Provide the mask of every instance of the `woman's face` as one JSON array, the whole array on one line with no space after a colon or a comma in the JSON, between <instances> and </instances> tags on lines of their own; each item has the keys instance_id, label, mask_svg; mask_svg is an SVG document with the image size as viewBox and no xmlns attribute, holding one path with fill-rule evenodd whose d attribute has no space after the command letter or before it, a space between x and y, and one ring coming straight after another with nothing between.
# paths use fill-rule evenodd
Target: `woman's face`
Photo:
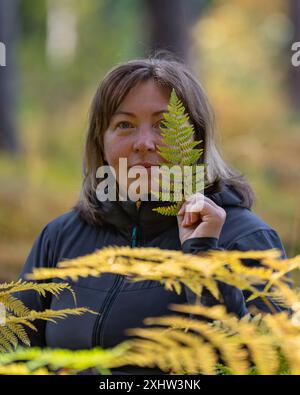
<instances>
[{"instance_id":1,"label":"woman's face","mask_svg":"<svg viewBox=\"0 0 300 395\"><path fill-rule=\"evenodd\" d=\"M163 118L163 113L168 111L167 107L169 101L170 93L167 88L160 87L155 84L154 80L150 79L137 85L131 89L112 117L108 128L104 133L104 149L105 159L115 170L118 183L119 183L119 158L126 158L128 169L142 163L142 167L146 167L150 182L150 178L151 166L147 170L147 165L157 165L164 160L158 155L156 145L160 143L161 139L161 134L160 125ZM135 179L127 178L128 188Z\"/></svg>"}]
</instances>

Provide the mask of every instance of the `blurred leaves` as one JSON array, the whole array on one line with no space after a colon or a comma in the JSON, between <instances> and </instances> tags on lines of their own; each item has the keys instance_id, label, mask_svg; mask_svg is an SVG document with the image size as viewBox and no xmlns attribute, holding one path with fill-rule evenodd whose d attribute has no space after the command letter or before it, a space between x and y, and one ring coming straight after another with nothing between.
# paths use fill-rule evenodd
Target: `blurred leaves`
<instances>
[{"instance_id":1,"label":"blurred leaves","mask_svg":"<svg viewBox=\"0 0 300 395\"><path fill-rule=\"evenodd\" d=\"M298 197L300 193L300 163L298 159L300 150L300 126L299 117L291 110L288 97L287 75L290 62L289 40L292 36L292 26L289 17L288 2L277 0L269 4L257 1L235 0L228 2L221 0L206 10L193 29L193 46L195 57L195 71L205 86L216 112L221 145L226 160L245 174L257 193L257 201L253 210L280 233L289 255L297 253L300 248L299 232L300 220L298 212Z\"/></svg>"},{"instance_id":2,"label":"blurred leaves","mask_svg":"<svg viewBox=\"0 0 300 395\"><path fill-rule=\"evenodd\" d=\"M121 61L144 55L146 49L143 36L146 28L143 12L143 2L136 0L84 0L70 1L22 0L20 4L20 38L17 50L20 77L18 122L24 151L18 157L0 156L0 279L11 280L16 276L37 233L49 220L69 209L77 199L81 180L81 164L88 112L91 99L100 80L110 67ZM268 3L257 0L204 1L200 18L191 27L192 49L191 66L205 87L217 114L221 145L226 160L243 172L252 184L257 194L257 201L254 211L279 232L290 257L300 252L300 216L298 205L300 178L300 163L298 158L300 149L299 116L291 111L287 99L286 76L290 60L288 43L291 33L287 4L284 0L277 0ZM49 4L58 4L71 7L76 17L77 40L75 56L70 62L55 64L48 59L46 47L48 30L47 20Z\"/></svg>"}]
</instances>

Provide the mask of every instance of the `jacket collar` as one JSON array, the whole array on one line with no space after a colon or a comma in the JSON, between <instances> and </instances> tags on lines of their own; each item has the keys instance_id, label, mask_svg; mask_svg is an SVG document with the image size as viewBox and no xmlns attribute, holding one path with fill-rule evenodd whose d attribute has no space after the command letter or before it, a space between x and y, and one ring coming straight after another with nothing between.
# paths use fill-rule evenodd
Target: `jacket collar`
<instances>
[{"instance_id":1,"label":"jacket collar","mask_svg":"<svg viewBox=\"0 0 300 395\"><path fill-rule=\"evenodd\" d=\"M147 239L149 237L151 238L173 226L177 226L177 218L174 216L164 216L152 210L154 208L164 206L168 206L171 202L151 201L142 201L139 208L137 207L136 202L128 200L126 201L108 201L99 202L99 210L104 221L112 225L121 232L127 235L130 234L134 225L138 225L143 229L143 233ZM221 191L220 191L207 196L220 206L224 208L232 206L242 206L242 201L241 197L235 189L229 185L223 184Z\"/></svg>"},{"instance_id":2,"label":"jacket collar","mask_svg":"<svg viewBox=\"0 0 300 395\"><path fill-rule=\"evenodd\" d=\"M152 237L166 230L170 227L177 225L177 218L173 216L163 216L152 209L159 207L169 205L171 202L149 201L141 201L140 207L138 209L136 202L128 200L129 201L109 201L101 202L99 209L105 222L115 226L119 230L127 235L131 231L134 225L137 225L143 229L143 233L147 238Z\"/></svg>"}]
</instances>

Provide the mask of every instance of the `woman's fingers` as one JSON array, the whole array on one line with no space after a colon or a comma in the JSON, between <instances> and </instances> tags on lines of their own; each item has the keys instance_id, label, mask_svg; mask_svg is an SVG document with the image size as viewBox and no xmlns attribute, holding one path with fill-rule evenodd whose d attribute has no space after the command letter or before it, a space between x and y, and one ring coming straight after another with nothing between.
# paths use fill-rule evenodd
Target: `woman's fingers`
<instances>
[{"instance_id":1,"label":"woman's fingers","mask_svg":"<svg viewBox=\"0 0 300 395\"><path fill-rule=\"evenodd\" d=\"M203 208L205 203L210 205L215 208L219 209L220 207L212 201L212 200L200 193L198 193L191 195L186 201L186 211L192 213L197 213L201 212Z\"/></svg>"},{"instance_id":2,"label":"woman's fingers","mask_svg":"<svg viewBox=\"0 0 300 395\"><path fill-rule=\"evenodd\" d=\"M182 223L183 226L190 226L201 221L201 215L196 213L186 213L186 215Z\"/></svg>"},{"instance_id":3,"label":"woman's fingers","mask_svg":"<svg viewBox=\"0 0 300 395\"><path fill-rule=\"evenodd\" d=\"M208 215L217 219L220 217L221 221L226 214L222 207L219 206L214 202L210 199L199 192L188 197L181 207L177 215L180 216L180 222L182 226L190 226L193 224L201 222L202 216Z\"/></svg>"},{"instance_id":4,"label":"woman's fingers","mask_svg":"<svg viewBox=\"0 0 300 395\"><path fill-rule=\"evenodd\" d=\"M201 220L201 216L200 213L192 213L194 212L190 213L190 221L191 223L195 223L199 221L200 218Z\"/></svg>"},{"instance_id":5,"label":"woman's fingers","mask_svg":"<svg viewBox=\"0 0 300 395\"><path fill-rule=\"evenodd\" d=\"M201 222L202 217L206 215L213 216L221 219L226 216L226 214L222 207L219 206L210 199L201 194L202 193L197 193L190 196L183 204L178 214L179 215L184 217L181 222L182 226L189 226L195 223Z\"/></svg>"},{"instance_id":6,"label":"woman's fingers","mask_svg":"<svg viewBox=\"0 0 300 395\"><path fill-rule=\"evenodd\" d=\"M185 211L185 209L186 203L184 202L181 207L177 215L182 216L184 215Z\"/></svg>"},{"instance_id":7,"label":"woman's fingers","mask_svg":"<svg viewBox=\"0 0 300 395\"><path fill-rule=\"evenodd\" d=\"M179 234L181 242L193 237L214 237L219 238L223 225L226 219L226 211L221 207L216 204L210 199L200 194L194 194L184 201L177 216L179 228Z\"/></svg>"}]
</instances>

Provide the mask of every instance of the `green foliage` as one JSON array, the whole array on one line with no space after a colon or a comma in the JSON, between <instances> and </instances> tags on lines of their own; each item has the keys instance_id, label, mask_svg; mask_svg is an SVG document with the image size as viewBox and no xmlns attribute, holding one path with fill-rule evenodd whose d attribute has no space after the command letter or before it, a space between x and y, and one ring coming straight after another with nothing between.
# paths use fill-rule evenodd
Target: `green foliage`
<instances>
[{"instance_id":1,"label":"green foliage","mask_svg":"<svg viewBox=\"0 0 300 395\"><path fill-rule=\"evenodd\" d=\"M195 194L203 185L196 182L196 175L197 167L204 166L197 163L203 152L203 149L196 148L202 141L194 141L194 127L189 121L189 115L185 113L185 109L182 103L178 98L174 89L172 89L170 100L168 107L168 112L163 114L164 118L161 129L162 131L162 144L158 145L158 154L167 162L161 162L160 165L166 168L160 167L163 175L176 165L176 172L178 172L180 181L174 175L174 180L170 185L170 201L178 202L166 207L159 207L152 210L164 215L177 215L183 200L177 200L177 193L188 195L186 193L188 187L184 182L184 166L190 166L192 171L192 179L191 192ZM163 186L157 194L159 200L163 200L165 191ZM162 186L162 181L159 185Z\"/></svg>"},{"instance_id":2,"label":"green foliage","mask_svg":"<svg viewBox=\"0 0 300 395\"><path fill-rule=\"evenodd\" d=\"M95 372L99 372L102 374L110 374L110 369L116 367L121 366L126 362L122 359L129 346L125 342L113 348L107 349L95 348L91 350L78 350L74 351L65 349L36 348L23 348L19 347L17 350L4 354L0 354L0 373L5 374L21 374L13 371L28 372L24 374L38 374L41 370L45 374L50 374L54 372L58 374L74 374L87 369L94 368ZM13 370L10 373L11 366Z\"/></svg>"}]
</instances>

